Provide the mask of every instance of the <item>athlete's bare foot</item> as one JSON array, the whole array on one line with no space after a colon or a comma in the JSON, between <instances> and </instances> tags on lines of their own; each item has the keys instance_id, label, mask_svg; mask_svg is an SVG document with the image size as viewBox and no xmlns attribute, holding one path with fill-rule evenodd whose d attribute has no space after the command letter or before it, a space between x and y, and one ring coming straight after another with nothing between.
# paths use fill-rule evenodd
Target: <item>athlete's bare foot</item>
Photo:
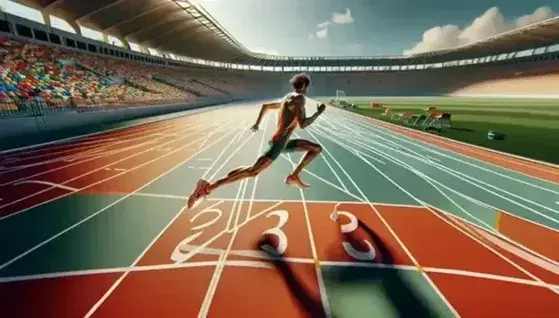
<instances>
[{"instance_id":1,"label":"athlete's bare foot","mask_svg":"<svg viewBox=\"0 0 559 318\"><path fill-rule=\"evenodd\" d=\"M300 178L298 175L290 175L286 178L285 182L287 185L296 186L303 189L311 187L309 185L304 183Z\"/></svg>"},{"instance_id":2,"label":"athlete's bare foot","mask_svg":"<svg viewBox=\"0 0 559 318\"><path fill-rule=\"evenodd\" d=\"M201 199L209 194L207 189L209 185L208 181L203 180L199 180L197 183L195 188L193 192L188 199L187 206L189 210L193 208L199 203Z\"/></svg>"}]
</instances>

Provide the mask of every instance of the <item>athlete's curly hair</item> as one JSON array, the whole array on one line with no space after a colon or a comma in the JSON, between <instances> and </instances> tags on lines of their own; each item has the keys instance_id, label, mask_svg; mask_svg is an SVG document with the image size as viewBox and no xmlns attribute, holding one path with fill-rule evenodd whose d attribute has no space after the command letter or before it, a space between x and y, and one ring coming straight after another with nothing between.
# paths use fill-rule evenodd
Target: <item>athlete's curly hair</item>
<instances>
[{"instance_id":1,"label":"athlete's curly hair","mask_svg":"<svg viewBox=\"0 0 559 318\"><path fill-rule=\"evenodd\" d=\"M292 86L295 90L299 90L303 88L305 86L309 86L310 84L310 78L307 74L303 73L302 73L294 75L291 79L290 82Z\"/></svg>"}]
</instances>

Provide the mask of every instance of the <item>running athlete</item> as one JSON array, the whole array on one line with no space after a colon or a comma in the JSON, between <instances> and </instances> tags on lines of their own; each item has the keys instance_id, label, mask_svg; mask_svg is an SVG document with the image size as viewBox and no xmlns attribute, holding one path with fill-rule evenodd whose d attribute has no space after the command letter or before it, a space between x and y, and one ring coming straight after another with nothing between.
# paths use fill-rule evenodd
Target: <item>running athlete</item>
<instances>
[{"instance_id":1,"label":"running athlete","mask_svg":"<svg viewBox=\"0 0 559 318\"><path fill-rule=\"evenodd\" d=\"M290 81L294 91L285 96L281 102L277 103L263 104L256 122L251 129L257 131L265 113L269 110L274 109L280 109L279 118L276 131L269 143L270 146L267 152L263 155L250 167L240 167L233 170L225 177L211 184L204 180L199 180L193 192L188 199L188 209L192 209L197 202L202 198L209 195L219 187L250 177L255 177L271 165L273 161L279 157L281 153L285 152L302 151L306 152L305 156L291 174L285 180L286 184L303 188L310 187L301 180L299 174L315 157L321 153L322 149L320 145L304 139L290 139L297 126L304 129L313 123L325 110L326 106L322 103L317 105L317 111L310 117L306 117L305 106L307 92L310 84L310 77L303 73L294 76Z\"/></svg>"}]
</instances>

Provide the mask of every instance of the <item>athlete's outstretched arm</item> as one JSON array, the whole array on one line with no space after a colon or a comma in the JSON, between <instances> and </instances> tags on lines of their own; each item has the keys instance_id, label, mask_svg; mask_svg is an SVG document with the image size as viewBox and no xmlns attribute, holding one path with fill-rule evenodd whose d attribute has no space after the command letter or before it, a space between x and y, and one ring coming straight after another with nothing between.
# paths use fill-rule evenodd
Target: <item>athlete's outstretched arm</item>
<instances>
[{"instance_id":1,"label":"athlete's outstretched arm","mask_svg":"<svg viewBox=\"0 0 559 318\"><path fill-rule=\"evenodd\" d=\"M259 115L255 124L252 128L254 130L258 130L258 128L264 115L268 110L273 109L278 109L281 105L281 103L277 102L275 103L273 103L263 104L260 111Z\"/></svg>"},{"instance_id":2,"label":"athlete's outstretched arm","mask_svg":"<svg viewBox=\"0 0 559 318\"><path fill-rule=\"evenodd\" d=\"M296 113L298 123L300 128L304 129L313 123L317 119L319 115L323 113L325 109L325 106L321 105L315 113L310 117L306 117L305 104L305 100L304 96L299 95L292 100L292 108Z\"/></svg>"}]
</instances>

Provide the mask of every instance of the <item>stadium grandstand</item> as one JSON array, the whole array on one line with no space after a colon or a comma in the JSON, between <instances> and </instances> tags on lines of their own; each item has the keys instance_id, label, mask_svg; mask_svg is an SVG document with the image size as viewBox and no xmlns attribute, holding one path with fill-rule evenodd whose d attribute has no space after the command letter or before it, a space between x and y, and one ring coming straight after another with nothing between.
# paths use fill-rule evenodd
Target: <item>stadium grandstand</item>
<instances>
[{"instance_id":1,"label":"stadium grandstand","mask_svg":"<svg viewBox=\"0 0 559 318\"><path fill-rule=\"evenodd\" d=\"M559 128L559 16L458 47L399 56L284 56L251 52L195 0L4 0L0 13L0 243L0 317L244 317L555 317L559 310L559 160L557 149ZM265 173L217 190L190 211L184 205L201 179L211 181L236 173L264 152L278 122L274 114L252 121L292 89L289 80L302 71L313 79L306 107L309 116L324 103L327 110L309 128L295 131L293 138L311 140L320 155L300 173L313 186L304 190L286 186L283 181L302 156L298 145L292 153L281 153Z\"/></svg>"},{"instance_id":2,"label":"stadium grandstand","mask_svg":"<svg viewBox=\"0 0 559 318\"><path fill-rule=\"evenodd\" d=\"M16 105L39 89L46 102L58 105L144 104L192 101L199 97L223 95L244 95L260 91L265 95L282 94L277 88L285 88L286 73L301 72L317 73L313 94L320 96L332 95L335 90L344 90L347 95L374 96L432 96L452 93L475 83L502 78L520 77L555 72L559 52L558 17L458 48L397 57L288 57L251 53L229 34L201 7L186 1L149 1L140 5L127 1L96 2L86 5L79 1L41 1L27 0L19 2L39 11L44 25L3 12L0 22L4 59L14 64L16 72L3 72L2 77L2 102L5 109L15 110ZM101 42L80 36L82 29L101 30ZM534 92L525 90L524 94L554 94L550 85L534 85ZM57 29L51 25L51 17L62 20L72 33ZM17 58L28 54L30 61L24 61ZM88 78L88 85L83 87L84 77ZM42 89L43 84L54 88ZM114 46L115 41L122 45Z\"/></svg>"}]
</instances>

